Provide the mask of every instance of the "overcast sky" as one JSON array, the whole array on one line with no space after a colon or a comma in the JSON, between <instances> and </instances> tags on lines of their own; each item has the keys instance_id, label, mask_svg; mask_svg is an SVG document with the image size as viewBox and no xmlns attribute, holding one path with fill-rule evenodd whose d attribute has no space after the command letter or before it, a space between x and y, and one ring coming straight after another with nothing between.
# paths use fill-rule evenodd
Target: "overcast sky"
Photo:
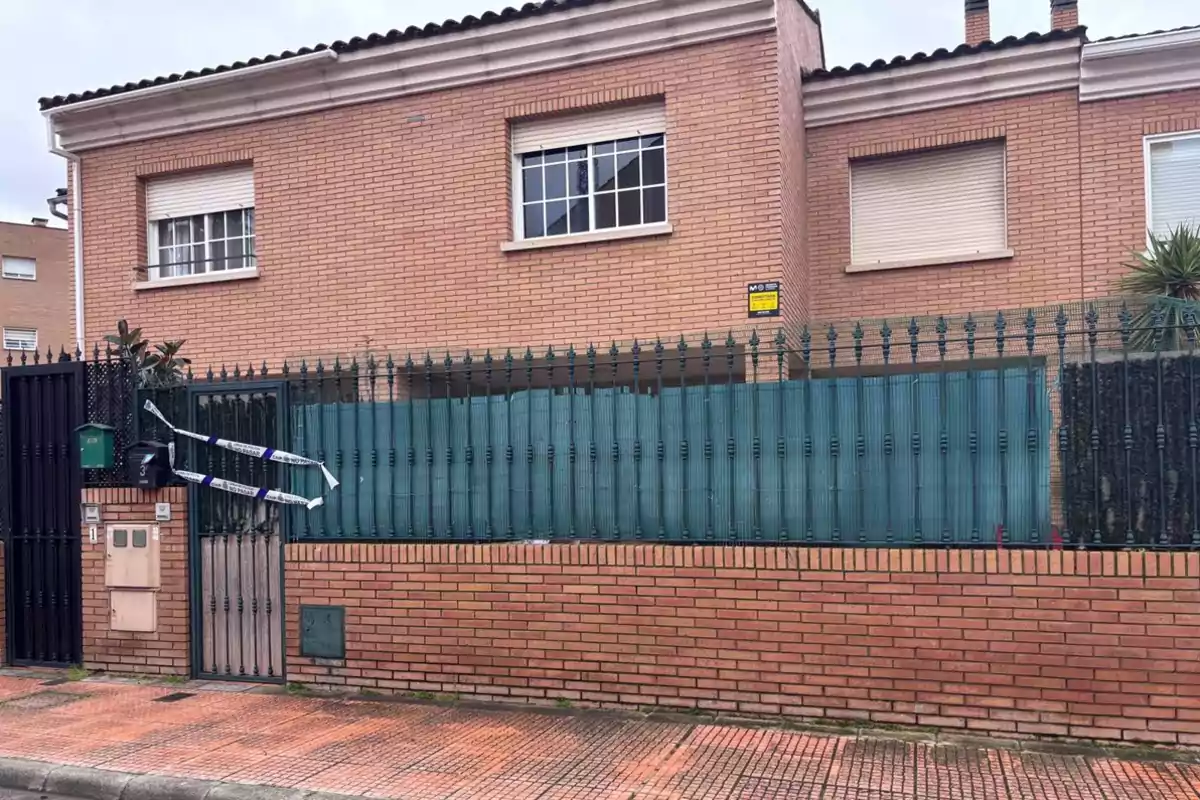
<instances>
[{"instance_id":1,"label":"overcast sky","mask_svg":"<svg viewBox=\"0 0 1200 800\"><path fill-rule=\"evenodd\" d=\"M46 216L45 199L66 182L64 162L46 152L45 124L36 104L38 98L225 63L303 46L498 9L505 0L206 0L198 4L159 0L58 0L36 4L27 0L0 0L0 220L27 222L31 216ZM962 42L962 0L817 0L811 4L821 10L829 67L926 50ZM1194 0L1080 0L1081 16L1092 38L1200 23L1200 5ZM991 0L993 38L1048 28L1050 0Z\"/></svg>"}]
</instances>

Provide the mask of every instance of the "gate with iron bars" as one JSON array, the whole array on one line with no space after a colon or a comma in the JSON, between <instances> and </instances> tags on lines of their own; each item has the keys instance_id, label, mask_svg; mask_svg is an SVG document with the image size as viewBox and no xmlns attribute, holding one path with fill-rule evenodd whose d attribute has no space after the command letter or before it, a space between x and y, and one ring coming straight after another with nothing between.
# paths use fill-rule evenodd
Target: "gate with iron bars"
<instances>
[{"instance_id":1,"label":"gate with iron bars","mask_svg":"<svg viewBox=\"0 0 1200 800\"><path fill-rule=\"evenodd\" d=\"M0 449L0 500L4 513L4 572L7 661L17 665L63 666L82 662L82 606L81 601L80 476L77 448L74 444L75 429L84 422L84 364L77 361L4 368L3 373L3 445Z\"/></svg>"},{"instance_id":2,"label":"gate with iron bars","mask_svg":"<svg viewBox=\"0 0 1200 800\"><path fill-rule=\"evenodd\" d=\"M192 588L193 672L198 678L282 683L284 676L283 546L288 515L276 504L192 484L189 489L189 515ZM279 382L193 384L187 388L188 428L214 437L282 449L286 439L286 385ZM280 487L287 478L280 465L188 439L186 458L190 469L248 485Z\"/></svg>"}]
</instances>

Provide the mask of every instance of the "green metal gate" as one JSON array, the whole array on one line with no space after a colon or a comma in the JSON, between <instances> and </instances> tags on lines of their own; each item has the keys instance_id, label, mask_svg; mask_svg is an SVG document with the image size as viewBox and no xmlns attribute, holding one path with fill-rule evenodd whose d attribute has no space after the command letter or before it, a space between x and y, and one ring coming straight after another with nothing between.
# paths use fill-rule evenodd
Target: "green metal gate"
<instances>
[{"instance_id":1,"label":"green metal gate","mask_svg":"<svg viewBox=\"0 0 1200 800\"><path fill-rule=\"evenodd\" d=\"M192 582L192 671L198 678L282 683L284 679L283 543L286 539L287 516L279 505L194 484L189 487L190 554ZM188 429L214 437L280 449L285 446L286 386L279 382L195 384L187 388ZM194 471L254 486L278 487L285 478L277 464L190 440L185 457L188 467Z\"/></svg>"}]
</instances>

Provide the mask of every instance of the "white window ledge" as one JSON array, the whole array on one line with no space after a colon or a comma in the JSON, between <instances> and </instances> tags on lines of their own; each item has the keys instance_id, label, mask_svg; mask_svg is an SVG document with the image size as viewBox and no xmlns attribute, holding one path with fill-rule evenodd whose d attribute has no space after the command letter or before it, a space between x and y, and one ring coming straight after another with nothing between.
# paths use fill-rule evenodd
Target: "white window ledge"
<instances>
[{"instance_id":1,"label":"white window ledge","mask_svg":"<svg viewBox=\"0 0 1200 800\"><path fill-rule=\"evenodd\" d=\"M931 257L927 258L863 264L851 264L845 267L845 273L856 273L931 266L960 264L965 263L1009 259L1015 257L1015 251L1010 249L977 253Z\"/></svg>"},{"instance_id":2,"label":"white window ledge","mask_svg":"<svg viewBox=\"0 0 1200 800\"><path fill-rule=\"evenodd\" d=\"M506 242L500 246L503 252L521 251L638 238L668 235L673 232L673 226L669 223L658 223L636 227L615 228L568 235L544 237Z\"/></svg>"},{"instance_id":3,"label":"white window ledge","mask_svg":"<svg viewBox=\"0 0 1200 800\"><path fill-rule=\"evenodd\" d=\"M138 281L133 284L134 291L142 291L205 284L255 279L259 278L259 272L257 267L222 271Z\"/></svg>"}]
</instances>

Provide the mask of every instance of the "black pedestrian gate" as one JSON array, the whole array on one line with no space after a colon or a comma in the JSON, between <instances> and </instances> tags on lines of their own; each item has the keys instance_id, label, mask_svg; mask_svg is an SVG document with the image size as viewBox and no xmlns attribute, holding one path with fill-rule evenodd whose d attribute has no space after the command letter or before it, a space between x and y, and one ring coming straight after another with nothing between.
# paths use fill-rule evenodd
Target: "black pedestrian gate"
<instances>
[{"instance_id":1,"label":"black pedestrian gate","mask_svg":"<svg viewBox=\"0 0 1200 800\"><path fill-rule=\"evenodd\" d=\"M3 430L4 481L0 485L0 501L5 505L4 580L6 607L6 654L10 664L64 666L82 662L81 554L80 519L81 484L74 430L84 422L84 364L77 361L5 368L2 376L5 424Z\"/></svg>"},{"instance_id":2,"label":"black pedestrian gate","mask_svg":"<svg viewBox=\"0 0 1200 800\"><path fill-rule=\"evenodd\" d=\"M288 514L279 505L191 483L189 496L191 548L193 672L198 678L282 683L284 679L283 545ZM286 445L286 385L276 382L193 385L187 389L190 430L232 441L280 449ZM257 487L283 488L289 474L277 464L190 440L187 455L190 470Z\"/></svg>"}]
</instances>

